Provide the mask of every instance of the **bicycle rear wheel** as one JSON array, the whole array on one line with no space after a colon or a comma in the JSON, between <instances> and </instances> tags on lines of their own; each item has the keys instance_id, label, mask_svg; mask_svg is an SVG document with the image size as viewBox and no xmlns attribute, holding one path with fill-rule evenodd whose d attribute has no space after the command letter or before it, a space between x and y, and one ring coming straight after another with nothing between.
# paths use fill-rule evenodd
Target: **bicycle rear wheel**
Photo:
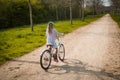
<instances>
[{"instance_id":1,"label":"bicycle rear wheel","mask_svg":"<svg viewBox=\"0 0 120 80\"><path fill-rule=\"evenodd\" d=\"M51 63L51 57L50 50L45 50L45 52L44 50L40 56L40 64L43 69L46 70L48 69Z\"/></svg>"},{"instance_id":2,"label":"bicycle rear wheel","mask_svg":"<svg viewBox=\"0 0 120 80\"><path fill-rule=\"evenodd\" d=\"M60 44L59 48L59 52L58 55L60 60L63 61L64 61L65 55L65 48L63 44Z\"/></svg>"}]
</instances>

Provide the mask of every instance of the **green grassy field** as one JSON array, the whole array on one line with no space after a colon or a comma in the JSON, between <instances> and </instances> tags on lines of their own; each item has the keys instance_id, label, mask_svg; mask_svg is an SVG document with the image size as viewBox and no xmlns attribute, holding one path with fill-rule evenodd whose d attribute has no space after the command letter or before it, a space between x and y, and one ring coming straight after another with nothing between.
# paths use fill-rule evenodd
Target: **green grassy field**
<instances>
[{"instance_id":1,"label":"green grassy field","mask_svg":"<svg viewBox=\"0 0 120 80\"><path fill-rule=\"evenodd\" d=\"M46 40L45 31L46 31L47 23L45 24L40 24L34 25L34 32L31 32L31 30L29 26L22 26L21 28L17 28L7 29L0 30L0 64L2 64L6 62L7 61L12 59L23 55L35 49L36 48L41 46L45 44ZM65 33L65 34L70 32L84 25L86 25L102 16L103 15L98 15L100 16L96 16L92 17L93 16L86 17L85 21L75 20L73 22L73 26L72 24L71 26L69 21L61 21L55 22L55 28L60 32Z\"/></svg>"},{"instance_id":2,"label":"green grassy field","mask_svg":"<svg viewBox=\"0 0 120 80\"><path fill-rule=\"evenodd\" d=\"M112 18L118 23L120 29L120 16L111 14Z\"/></svg>"}]
</instances>

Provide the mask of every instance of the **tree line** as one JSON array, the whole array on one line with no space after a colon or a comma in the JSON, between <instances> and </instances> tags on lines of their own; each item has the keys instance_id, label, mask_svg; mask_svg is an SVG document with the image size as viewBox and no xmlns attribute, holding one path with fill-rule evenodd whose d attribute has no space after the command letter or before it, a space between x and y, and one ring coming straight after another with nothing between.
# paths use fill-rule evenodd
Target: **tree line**
<instances>
[{"instance_id":1,"label":"tree line","mask_svg":"<svg viewBox=\"0 0 120 80\"><path fill-rule=\"evenodd\" d=\"M117 15L120 15L120 0L111 0L112 2L111 10L113 11L110 11Z\"/></svg>"},{"instance_id":2,"label":"tree line","mask_svg":"<svg viewBox=\"0 0 120 80\"><path fill-rule=\"evenodd\" d=\"M46 22L51 20L53 21L62 20L66 20L70 19L70 23L72 24L72 20L73 18L77 18L83 20L84 20L87 15L94 15L98 14L103 13L103 10L102 10L104 6L101 4L103 3L102 0L0 0L0 28L9 28L18 26L29 25L31 22L31 26L33 26L33 24L36 24Z\"/></svg>"},{"instance_id":3,"label":"tree line","mask_svg":"<svg viewBox=\"0 0 120 80\"><path fill-rule=\"evenodd\" d=\"M30 14L29 16L29 10L28 1L26 0L15 0L17 1L11 0L0 0L0 25L1 23L0 28L8 28L17 26L28 25L30 23L29 18ZM54 17L50 14L54 14L52 10L51 12L48 7L41 3L42 2L38 0L38 2L30 4L32 5L33 14L32 17L35 24L40 22L44 22L49 20L50 19L54 19Z\"/></svg>"}]
</instances>

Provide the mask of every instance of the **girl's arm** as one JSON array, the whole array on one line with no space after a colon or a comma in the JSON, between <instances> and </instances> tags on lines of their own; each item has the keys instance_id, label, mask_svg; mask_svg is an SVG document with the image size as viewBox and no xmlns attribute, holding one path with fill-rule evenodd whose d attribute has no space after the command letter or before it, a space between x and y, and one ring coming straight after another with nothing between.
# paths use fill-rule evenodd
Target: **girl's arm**
<instances>
[{"instance_id":1,"label":"girl's arm","mask_svg":"<svg viewBox=\"0 0 120 80\"><path fill-rule=\"evenodd\" d=\"M63 36L64 34L59 32L55 29L54 29L56 33L57 36Z\"/></svg>"}]
</instances>

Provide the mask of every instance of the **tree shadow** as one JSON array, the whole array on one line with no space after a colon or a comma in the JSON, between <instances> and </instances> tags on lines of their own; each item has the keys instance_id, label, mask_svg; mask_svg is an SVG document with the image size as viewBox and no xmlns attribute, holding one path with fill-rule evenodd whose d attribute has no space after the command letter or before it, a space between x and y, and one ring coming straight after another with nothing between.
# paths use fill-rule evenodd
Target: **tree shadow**
<instances>
[{"instance_id":1,"label":"tree shadow","mask_svg":"<svg viewBox=\"0 0 120 80\"><path fill-rule=\"evenodd\" d=\"M75 59L71 59L71 60L68 59L64 61L64 65L60 66L58 66L52 65L52 66L47 72L52 74L56 74L60 75L68 73L73 72L76 74L78 74L85 73L89 75L93 75L97 77L102 80L104 80L103 77L107 77L112 78L118 80L120 80L120 74L118 74L116 75L111 72L109 72L104 69L102 69L98 67L91 66L82 62L79 60ZM94 68L97 69L99 70L94 70ZM88 69L91 68L93 69Z\"/></svg>"},{"instance_id":2,"label":"tree shadow","mask_svg":"<svg viewBox=\"0 0 120 80\"><path fill-rule=\"evenodd\" d=\"M10 61L17 62L28 63L37 64L41 64L37 61L32 61L28 60L30 61L26 60L22 60L14 59Z\"/></svg>"}]
</instances>

